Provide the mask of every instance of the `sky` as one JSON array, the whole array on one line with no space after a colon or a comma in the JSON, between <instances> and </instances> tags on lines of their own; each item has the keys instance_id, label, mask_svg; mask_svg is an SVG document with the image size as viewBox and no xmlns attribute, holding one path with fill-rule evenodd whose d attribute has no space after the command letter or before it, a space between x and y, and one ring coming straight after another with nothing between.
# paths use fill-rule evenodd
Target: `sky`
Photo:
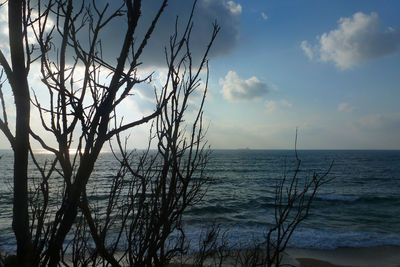
<instances>
[{"instance_id":1,"label":"sky","mask_svg":"<svg viewBox=\"0 0 400 267\"><path fill-rule=\"evenodd\" d=\"M400 18L398 14L400 7L400 1L278 1L235 1L240 7L240 28L236 45L228 55L216 59L211 63L212 95L206 108L211 121L209 136L210 142L218 147L241 148L293 148L296 126L299 130L298 147L306 149L400 149Z\"/></svg>"},{"instance_id":2,"label":"sky","mask_svg":"<svg viewBox=\"0 0 400 267\"><path fill-rule=\"evenodd\" d=\"M246 0L241 1L211 0L199 0L195 13L194 28L192 36L192 52L194 56L201 54L210 36L212 24L215 20L222 28L210 55L210 78L204 116L208 127L207 140L213 149L293 149L296 129L298 129L298 149L400 149L400 16L400 2L396 0L338 0L334 1L324 0L313 1L309 0ZM171 0L142 58L145 70L157 70L154 80L162 80L165 62L162 52L174 27L177 14L181 22L185 20L191 7L191 0ZM154 109L154 103L151 86L139 87L121 110L123 114L139 117ZM105 30L104 47L106 56L111 61L116 58L113 53L120 43L124 27L117 23ZM143 34L145 27L140 27L149 23L160 1L156 0L145 0L138 35ZM0 13L0 48L7 52L7 34L6 13L3 7ZM143 126L133 133L135 142L132 146L140 148L146 144L149 129ZM40 77L33 75L30 87L40 88ZM9 148L4 135L0 135L0 148ZM34 127L40 123L33 115L31 121ZM12 104L11 95L5 98ZM47 134L38 128L38 133Z\"/></svg>"}]
</instances>

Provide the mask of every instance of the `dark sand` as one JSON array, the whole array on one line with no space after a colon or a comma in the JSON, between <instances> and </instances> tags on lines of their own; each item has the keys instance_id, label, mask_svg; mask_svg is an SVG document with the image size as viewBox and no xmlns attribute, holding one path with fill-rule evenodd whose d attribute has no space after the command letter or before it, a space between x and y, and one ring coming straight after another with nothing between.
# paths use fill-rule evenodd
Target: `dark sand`
<instances>
[{"instance_id":1,"label":"dark sand","mask_svg":"<svg viewBox=\"0 0 400 267\"><path fill-rule=\"evenodd\" d=\"M308 258L298 258L297 260L300 264L301 267L342 267L339 265L335 265L325 261Z\"/></svg>"},{"instance_id":2,"label":"dark sand","mask_svg":"<svg viewBox=\"0 0 400 267\"><path fill-rule=\"evenodd\" d=\"M297 260L301 265L299 266L310 267L336 266L357 267L400 267L400 247L394 246L382 246L378 247L356 248L340 248L333 250L304 249L288 248L286 252L290 255L290 257Z\"/></svg>"}]
</instances>

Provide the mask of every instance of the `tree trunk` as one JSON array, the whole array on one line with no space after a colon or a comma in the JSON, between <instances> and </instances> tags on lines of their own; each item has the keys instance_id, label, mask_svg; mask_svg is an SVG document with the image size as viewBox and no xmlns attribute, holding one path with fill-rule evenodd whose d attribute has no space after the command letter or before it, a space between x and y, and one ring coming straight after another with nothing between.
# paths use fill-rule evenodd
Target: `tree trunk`
<instances>
[{"instance_id":1,"label":"tree trunk","mask_svg":"<svg viewBox=\"0 0 400 267\"><path fill-rule=\"evenodd\" d=\"M85 190L86 184L88 180L93 169L95 160L97 159L98 153L94 155L86 156L86 158L83 158L80 166L77 173L75 183L71 186L71 190L67 197L65 211L58 230L53 240L50 241L48 253L49 260L48 267L56 267L60 260L60 255L64 241L72 226L76 218L81 195L83 190Z\"/></svg>"},{"instance_id":2,"label":"tree trunk","mask_svg":"<svg viewBox=\"0 0 400 267\"><path fill-rule=\"evenodd\" d=\"M10 48L12 67L12 86L15 99L16 113L16 125L14 153L14 185L13 228L17 241L17 252L18 266L31 266L32 249L31 236L29 229L27 169L28 165L29 141L30 96L25 65L22 26L22 0L14 0L8 2L9 6L9 28Z\"/></svg>"}]
</instances>

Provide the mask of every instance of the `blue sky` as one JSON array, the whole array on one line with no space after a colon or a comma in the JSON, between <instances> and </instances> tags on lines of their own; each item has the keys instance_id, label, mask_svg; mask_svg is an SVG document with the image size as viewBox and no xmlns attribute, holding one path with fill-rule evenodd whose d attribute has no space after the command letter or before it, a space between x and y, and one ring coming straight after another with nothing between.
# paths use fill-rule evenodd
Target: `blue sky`
<instances>
[{"instance_id":1,"label":"blue sky","mask_svg":"<svg viewBox=\"0 0 400 267\"><path fill-rule=\"evenodd\" d=\"M395 0L375 1L287 0L264 1L256 0L198 0L193 41L193 54L200 54L211 32L211 24L215 18L222 28L210 58L210 74L209 93L205 109L205 119L209 127L207 138L212 148L293 149L296 129L299 129L298 148L303 149L400 149L400 16L400 2ZM143 60L146 70L158 70L157 75L163 76L162 46L167 42L177 14L184 20L192 1L180 0L171 0L166 12L145 53ZM121 110L122 115L139 117L155 108L150 85L136 90L136 96L130 98ZM110 53L110 60L116 60L112 53L120 43L121 25L117 23L105 31L114 38L104 37L105 56ZM7 54L6 10L2 8L0 16L0 47ZM144 1L142 25L149 23L159 0ZM133 132L136 142L132 146L142 148L147 142L148 128L142 127ZM32 70L31 88L40 88L40 78ZM5 136L0 134L0 148L9 148ZM34 115L31 120L34 128L40 124ZM12 105L12 97L6 93L6 100ZM46 134L38 128L38 134ZM157 84L157 76L153 79Z\"/></svg>"},{"instance_id":2,"label":"blue sky","mask_svg":"<svg viewBox=\"0 0 400 267\"><path fill-rule=\"evenodd\" d=\"M236 45L229 55L215 59L211 62L212 78L211 87L212 97L208 100L207 110L212 123L209 132L209 140L214 147L244 148L293 148L295 129L299 128L299 148L311 149L400 149L400 143L400 52L399 20L400 2L396 1L236 1L241 8L240 19L240 30ZM220 93L226 82L226 76L229 72L244 81L255 77L264 88L252 98L240 97L236 99ZM230 88L235 91L233 83Z\"/></svg>"}]
</instances>

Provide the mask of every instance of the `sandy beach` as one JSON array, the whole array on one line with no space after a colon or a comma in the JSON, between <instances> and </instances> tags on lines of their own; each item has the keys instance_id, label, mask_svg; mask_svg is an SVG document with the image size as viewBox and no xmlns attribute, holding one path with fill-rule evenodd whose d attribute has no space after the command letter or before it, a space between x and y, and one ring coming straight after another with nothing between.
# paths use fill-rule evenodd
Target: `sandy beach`
<instances>
[{"instance_id":1,"label":"sandy beach","mask_svg":"<svg viewBox=\"0 0 400 267\"><path fill-rule=\"evenodd\" d=\"M381 246L377 247L353 248L340 248L332 250L307 249L299 248L286 248L284 259L282 263L284 266L305 267L400 267L400 246ZM195 266L194 264L193 255L187 255L172 262L169 266L174 267L182 266L187 267ZM234 257L228 257L222 266L226 267L233 266L241 266L239 265L235 265ZM214 266L214 265L211 259L206 259L204 266ZM0 254L3 254L0 250Z\"/></svg>"},{"instance_id":2,"label":"sandy beach","mask_svg":"<svg viewBox=\"0 0 400 267\"><path fill-rule=\"evenodd\" d=\"M297 248L290 248L286 249L284 259L283 257L282 266L305 267L400 267L400 247L396 246L380 246L378 247L352 248L340 248L332 250L309 249ZM185 267L194 266L193 262L193 255L184 256L183 263L179 260L169 265L170 267L187 266ZM224 262L222 266L226 267L233 266L241 266L235 259L235 251ZM204 266L216 266L214 262L210 259L208 259L204 262ZM245 251L241 251L238 253L246 253Z\"/></svg>"},{"instance_id":3,"label":"sandy beach","mask_svg":"<svg viewBox=\"0 0 400 267\"><path fill-rule=\"evenodd\" d=\"M353 248L340 248L332 250L305 249L293 248L289 248L285 251L292 258L296 260L299 264L298 266L305 267L331 267L336 266L359 267L400 267L400 247L394 246L381 246L379 247Z\"/></svg>"}]
</instances>

